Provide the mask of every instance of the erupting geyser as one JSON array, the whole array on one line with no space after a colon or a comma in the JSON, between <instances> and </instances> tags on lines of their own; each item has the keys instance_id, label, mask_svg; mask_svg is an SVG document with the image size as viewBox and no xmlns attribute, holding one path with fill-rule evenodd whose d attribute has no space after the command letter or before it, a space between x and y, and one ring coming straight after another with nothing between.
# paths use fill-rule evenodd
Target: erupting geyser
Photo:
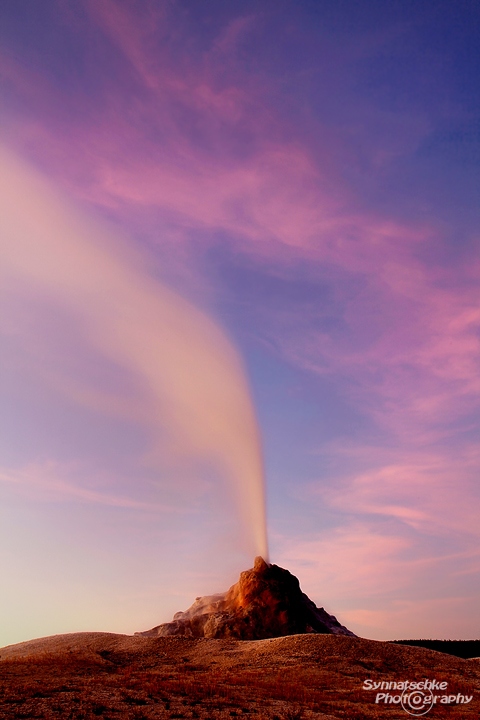
<instances>
[{"instance_id":1,"label":"erupting geyser","mask_svg":"<svg viewBox=\"0 0 480 720\"><path fill-rule=\"evenodd\" d=\"M221 638L228 637L253 640L296 634L313 633L355 636L332 615L315 605L301 589L298 579L287 570L266 562L262 557L256 557L253 569L242 572L238 581L227 592L209 596L197 597L192 606L185 612L177 612L172 621L136 634L146 636L175 636Z\"/></svg>"},{"instance_id":2,"label":"erupting geyser","mask_svg":"<svg viewBox=\"0 0 480 720\"><path fill-rule=\"evenodd\" d=\"M240 357L219 327L205 314L154 279L145 267L145 263L100 224L84 217L39 174L4 147L0 147L0 232L2 237L0 277L9 299L13 298L22 309L45 306L68 320L68 332L80 339L79 345L90 352L89 363L98 358L123 371L130 379L130 395L119 400L103 388L72 388L72 377L66 383L77 401L107 414L118 412L144 425L150 439L149 464L161 463L168 454L173 477L176 462L198 466L232 487L242 516L247 552L268 558L262 454L257 423ZM62 362L55 353L55 341L61 346L60 332L65 331L65 326L56 330L52 322L49 355L41 358L52 376L70 373L71 367L52 368ZM27 343L35 321L18 316L15 330L19 343Z\"/></svg>"}]
</instances>

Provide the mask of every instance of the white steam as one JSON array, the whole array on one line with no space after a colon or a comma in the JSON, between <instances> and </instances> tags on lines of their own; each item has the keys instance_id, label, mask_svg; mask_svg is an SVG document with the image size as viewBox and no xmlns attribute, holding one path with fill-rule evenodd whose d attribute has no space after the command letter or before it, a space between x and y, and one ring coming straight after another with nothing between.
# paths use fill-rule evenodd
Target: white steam
<instances>
[{"instance_id":1,"label":"white steam","mask_svg":"<svg viewBox=\"0 0 480 720\"><path fill-rule=\"evenodd\" d=\"M258 430L247 381L238 354L216 324L202 312L152 278L140 262L99 223L84 216L75 209L38 173L4 147L0 147L0 278L5 287L34 301L36 296L46 298L78 326L79 336L97 353L123 368L142 390L149 406L141 410L146 415L151 441L151 459L167 448L172 456L184 457L208 467L233 488L240 508L249 548L253 553L268 557L262 456Z\"/></svg>"}]
</instances>

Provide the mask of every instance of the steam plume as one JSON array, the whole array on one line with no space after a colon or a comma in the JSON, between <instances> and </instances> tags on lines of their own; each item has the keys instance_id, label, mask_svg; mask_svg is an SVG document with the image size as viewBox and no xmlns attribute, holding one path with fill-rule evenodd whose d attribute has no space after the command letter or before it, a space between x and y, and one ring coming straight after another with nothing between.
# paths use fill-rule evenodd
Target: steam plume
<instances>
[{"instance_id":1,"label":"steam plume","mask_svg":"<svg viewBox=\"0 0 480 720\"><path fill-rule=\"evenodd\" d=\"M46 298L77 324L82 337L96 353L122 367L142 390L143 403L152 442L151 458L168 449L172 456L190 458L231 484L240 506L251 552L267 557L263 464L258 430L247 381L238 355L223 333L209 317L150 276L140 261L104 227L79 213L42 176L4 147L0 146L0 186L1 276L5 286L18 295L23 292L31 298Z\"/></svg>"}]
</instances>

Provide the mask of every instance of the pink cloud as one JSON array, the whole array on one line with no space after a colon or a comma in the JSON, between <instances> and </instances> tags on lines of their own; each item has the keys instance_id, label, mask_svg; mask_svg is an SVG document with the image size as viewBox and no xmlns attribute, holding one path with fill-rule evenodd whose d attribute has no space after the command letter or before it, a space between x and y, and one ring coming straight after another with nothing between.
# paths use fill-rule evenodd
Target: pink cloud
<instances>
[{"instance_id":1,"label":"pink cloud","mask_svg":"<svg viewBox=\"0 0 480 720\"><path fill-rule=\"evenodd\" d=\"M393 518L424 532L444 535L448 533L474 538L478 537L478 501L476 489L476 476L478 465L478 450L473 445L468 452L464 452L463 457L458 453L452 457L451 453L421 454L407 456L405 451L400 454L401 462L372 467L365 472L357 472L351 477L336 481L334 485L327 487L317 484L312 484L312 493L319 493L323 500L345 513L357 515L378 515Z\"/></svg>"},{"instance_id":2,"label":"pink cloud","mask_svg":"<svg viewBox=\"0 0 480 720\"><path fill-rule=\"evenodd\" d=\"M73 476L82 474L79 469L61 465L57 462L52 461L42 464L31 464L22 469L4 470L0 471L0 483L14 485L21 494L37 501L48 502L57 502L74 500L86 503L129 509L147 511L153 513L184 514L189 512L189 508L163 504L151 500L143 501L124 495L98 491L95 487L102 483L97 478L93 478L89 472L89 484L93 487L82 486Z\"/></svg>"},{"instance_id":3,"label":"pink cloud","mask_svg":"<svg viewBox=\"0 0 480 720\"><path fill-rule=\"evenodd\" d=\"M314 373L350 381L350 400L396 441L418 447L442 440L457 432L458 423L478 409L480 397L478 362L480 350L478 305L480 301L478 289L472 281L478 272L476 265L449 269L429 268L415 257L415 242L406 242L399 252L388 237L384 243L379 238L379 255L359 275L363 288L348 297L348 278L343 277L343 284L337 294L342 311L341 319L344 324L343 332L319 331L315 321L322 318L322 308L306 307L299 321L291 322L288 316L278 316L265 327L287 360ZM351 272L353 262L335 265L339 273ZM458 283L460 276L465 280L463 286Z\"/></svg>"},{"instance_id":4,"label":"pink cloud","mask_svg":"<svg viewBox=\"0 0 480 720\"><path fill-rule=\"evenodd\" d=\"M409 577L416 568L409 563L406 553L412 546L411 540L374 529L363 523L357 523L346 527L341 527L322 533L312 539L279 539L279 564L289 568L300 577L305 590L309 595L308 586L318 595L329 595L336 599L350 597L354 594L356 598L384 593L385 588L402 587L405 583L405 574Z\"/></svg>"},{"instance_id":5,"label":"pink cloud","mask_svg":"<svg viewBox=\"0 0 480 720\"><path fill-rule=\"evenodd\" d=\"M318 604L324 605L327 611L335 613L340 621L359 635L381 639L388 639L412 637L471 637L471 618L478 616L476 598L459 585L462 575L474 576L478 570L479 555L477 541L456 551L442 552L419 537L401 531L396 527L357 519L345 526L326 530L302 538L276 537L278 563L294 572L300 579L303 591ZM444 584L451 589L445 594Z\"/></svg>"},{"instance_id":6,"label":"pink cloud","mask_svg":"<svg viewBox=\"0 0 480 720\"><path fill-rule=\"evenodd\" d=\"M433 598L423 601L416 598L393 601L387 607L374 609L360 608L352 610L346 609L342 615L344 623L351 627L356 626L361 635L382 640L427 638L432 639L471 639L472 620L477 623L480 619L477 599L471 597L456 596L444 598Z\"/></svg>"}]
</instances>

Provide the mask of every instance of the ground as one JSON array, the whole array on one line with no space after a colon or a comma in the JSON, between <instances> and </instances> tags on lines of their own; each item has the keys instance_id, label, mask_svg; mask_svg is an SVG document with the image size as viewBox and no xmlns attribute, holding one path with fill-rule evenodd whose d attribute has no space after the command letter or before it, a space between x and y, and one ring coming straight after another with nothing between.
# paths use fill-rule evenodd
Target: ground
<instances>
[{"instance_id":1,"label":"ground","mask_svg":"<svg viewBox=\"0 0 480 720\"><path fill-rule=\"evenodd\" d=\"M24 718L87 720L142 720L176 718L207 720L246 718L261 720L301 720L342 718L352 720L412 717L398 704L375 703L376 691L363 689L364 681L419 681L425 678L448 684L448 690L434 690L439 696L437 704L423 716L430 718L478 718L480 714L480 660L465 660L430 650L342 636L324 635L299 635L265 640L251 641L172 637L149 638L103 633L78 633L45 638L0 649L0 718L10 720ZM474 696L468 704L440 704L440 696ZM400 695L401 691L392 690L390 695Z\"/></svg>"}]
</instances>

